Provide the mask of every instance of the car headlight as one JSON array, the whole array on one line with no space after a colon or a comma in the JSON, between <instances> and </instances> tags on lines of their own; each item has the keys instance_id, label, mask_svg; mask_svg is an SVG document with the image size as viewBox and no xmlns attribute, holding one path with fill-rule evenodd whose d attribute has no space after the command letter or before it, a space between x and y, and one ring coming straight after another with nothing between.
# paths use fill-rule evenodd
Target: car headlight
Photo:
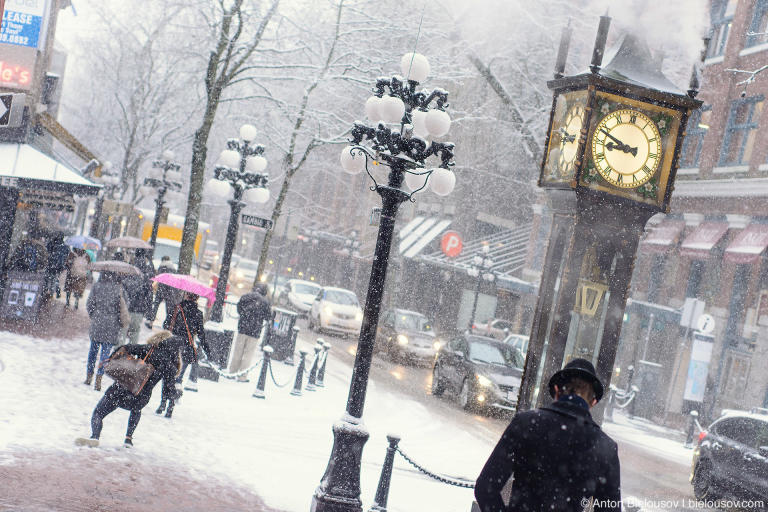
<instances>
[{"instance_id":1,"label":"car headlight","mask_svg":"<svg viewBox=\"0 0 768 512\"><path fill-rule=\"evenodd\" d=\"M442 345L441 341L440 340L436 340L433 344L433 347L435 351L439 351Z\"/></svg>"},{"instance_id":2,"label":"car headlight","mask_svg":"<svg viewBox=\"0 0 768 512\"><path fill-rule=\"evenodd\" d=\"M476 378L476 379L479 385L483 387L490 387L493 383L490 379L482 375L478 374L477 373Z\"/></svg>"},{"instance_id":3,"label":"car headlight","mask_svg":"<svg viewBox=\"0 0 768 512\"><path fill-rule=\"evenodd\" d=\"M398 334L397 337L397 343L402 346L406 346L409 342L408 337L402 334Z\"/></svg>"},{"instance_id":4,"label":"car headlight","mask_svg":"<svg viewBox=\"0 0 768 512\"><path fill-rule=\"evenodd\" d=\"M362 321L363 317L363 315L362 311L358 311L355 315L355 320L358 321Z\"/></svg>"},{"instance_id":5,"label":"car headlight","mask_svg":"<svg viewBox=\"0 0 768 512\"><path fill-rule=\"evenodd\" d=\"M333 310L332 307L325 305L322 310L325 315L329 316L333 314Z\"/></svg>"},{"instance_id":6,"label":"car headlight","mask_svg":"<svg viewBox=\"0 0 768 512\"><path fill-rule=\"evenodd\" d=\"M236 272L236 276L239 278L243 278L244 276L243 272L239 270Z\"/></svg>"},{"instance_id":7,"label":"car headlight","mask_svg":"<svg viewBox=\"0 0 768 512\"><path fill-rule=\"evenodd\" d=\"M243 283L239 283L241 282L237 283L237 288L243 288L244 284L243 286Z\"/></svg>"}]
</instances>

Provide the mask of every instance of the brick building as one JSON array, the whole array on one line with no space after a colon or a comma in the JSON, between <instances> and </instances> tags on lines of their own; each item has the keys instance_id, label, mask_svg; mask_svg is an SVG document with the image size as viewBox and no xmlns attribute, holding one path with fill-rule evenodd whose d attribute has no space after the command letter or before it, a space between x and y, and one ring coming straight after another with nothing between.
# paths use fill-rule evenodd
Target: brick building
<instances>
[{"instance_id":1,"label":"brick building","mask_svg":"<svg viewBox=\"0 0 768 512\"><path fill-rule=\"evenodd\" d=\"M632 293L616 366L625 369L632 364L636 369L634 382L644 388L646 400L638 402L638 413L651 418L681 423L686 413L694 408L710 418L724 408L768 407L768 273L768 115L763 113L768 87L768 72L759 75L746 87L737 83L750 75L729 70L756 70L768 63L768 0L711 0L711 34L702 71L701 95L704 105L689 122L670 214L654 217L639 250L632 281ZM716 324L703 402L683 399L690 394L693 375L689 375L692 341L680 324L680 309L688 296L707 302L705 312L713 316ZM627 384L626 370L617 382Z\"/></svg>"}]
</instances>

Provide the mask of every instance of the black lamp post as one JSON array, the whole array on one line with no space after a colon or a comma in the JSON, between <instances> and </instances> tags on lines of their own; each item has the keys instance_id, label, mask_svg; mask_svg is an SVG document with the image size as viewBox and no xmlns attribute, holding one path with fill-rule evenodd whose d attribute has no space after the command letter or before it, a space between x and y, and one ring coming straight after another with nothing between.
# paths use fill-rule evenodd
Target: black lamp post
<instances>
[{"instance_id":1,"label":"black lamp post","mask_svg":"<svg viewBox=\"0 0 768 512\"><path fill-rule=\"evenodd\" d=\"M379 194L383 204L374 256L345 414L333 425L334 442L327 468L313 496L311 510L317 512L359 512L363 509L360 497L360 476L362 449L368 437L362 418L368 380L396 215L399 205L429 185L437 195L449 195L455 184L455 177L449 169L452 164L454 144L427 141L425 136L442 137L450 129L450 119L443 109L447 106L447 91L439 90L417 92L416 87L429 73L429 63L423 55L412 53L404 56L401 61L403 76L377 80L373 95L366 103L366 114L376 125L375 129L357 121L352 130L351 144L341 152L341 165L345 171L352 174L365 170L373 182L371 189ZM389 167L387 184L377 182L368 167L369 163ZM424 162L431 156L439 156L439 167L427 169ZM404 181L412 191L408 192L401 188ZM435 107L427 110L434 99Z\"/></svg>"},{"instance_id":2,"label":"black lamp post","mask_svg":"<svg viewBox=\"0 0 768 512\"><path fill-rule=\"evenodd\" d=\"M152 167L156 169L160 169L160 175L145 178L144 183L145 191L151 193L156 190L157 194L155 201L155 211L150 241L154 252L160 222L160 218L162 209L165 204L165 196L168 191L180 192L182 189L182 185L180 181L180 165L172 161L175 156L172 151L167 150L162 153L162 159L153 161Z\"/></svg>"},{"instance_id":3,"label":"black lamp post","mask_svg":"<svg viewBox=\"0 0 768 512\"><path fill-rule=\"evenodd\" d=\"M269 201L268 174L263 172L268 162L262 155L265 147L251 144L256 135L256 127L246 124L240 128L240 140L230 138L227 142L227 149L222 152L214 171L214 178L207 183L207 191L219 197L226 197L231 187L234 191L234 197L228 201L231 209L229 221L216 291L216 298L211 311L211 322L221 322L232 253L237 236L239 215L246 202L264 203Z\"/></svg>"},{"instance_id":4,"label":"black lamp post","mask_svg":"<svg viewBox=\"0 0 768 512\"><path fill-rule=\"evenodd\" d=\"M474 256L472 264L467 272L471 277L475 277L477 281L474 295L474 299L469 322L468 327L471 330L474 325L480 287L483 280L490 282L494 281L496 276L493 271L494 263L492 259L488 257L489 249L489 245L483 245L480 253Z\"/></svg>"},{"instance_id":5,"label":"black lamp post","mask_svg":"<svg viewBox=\"0 0 768 512\"><path fill-rule=\"evenodd\" d=\"M112 172L112 163L107 161L103 164L102 169L101 176L94 179L103 186L102 191L97 198L94 209L94 216L89 231L90 236L96 238L100 238L101 224L101 218L103 210L103 205L105 197L113 198L115 192L120 186L120 176L116 173Z\"/></svg>"}]
</instances>

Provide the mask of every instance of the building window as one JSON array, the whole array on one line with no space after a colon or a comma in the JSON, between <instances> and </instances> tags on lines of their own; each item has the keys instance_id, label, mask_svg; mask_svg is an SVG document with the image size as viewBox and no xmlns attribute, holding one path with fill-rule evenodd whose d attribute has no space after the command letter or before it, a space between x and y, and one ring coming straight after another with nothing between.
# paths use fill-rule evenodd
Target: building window
<instances>
[{"instance_id":1,"label":"building window","mask_svg":"<svg viewBox=\"0 0 768 512\"><path fill-rule=\"evenodd\" d=\"M701 287L703 274L705 269L705 260L693 259L690 265L688 282L687 284L686 297L690 297L697 298Z\"/></svg>"},{"instance_id":2,"label":"building window","mask_svg":"<svg viewBox=\"0 0 768 512\"><path fill-rule=\"evenodd\" d=\"M761 95L732 101L719 160L719 165L727 166L747 164L750 159L754 144L755 135L764 99Z\"/></svg>"},{"instance_id":3,"label":"building window","mask_svg":"<svg viewBox=\"0 0 768 512\"><path fill-rule=\"evenodd\" d=\"M737 3L737 0L713 0L711 10L711 18L712 26L711 39L707 51L707 58L717 57L723 55L727 41Z\"/></svg>"},{"instance_id":4,"label":"building window","mask_svg":"<svg viewBox=\"0 0 768 512\"><path fill-rule=\"evenodd\" d=\"M700 109L695 111L691 116L687 125L688 129L683 143L681 157L680 168L694 168L699 167L701 152L705 136L709 129L712 108L711 105L705 105Z\"/></svg>"},{"instance_id":5,"label":"building window","mask_svg":"<svg viewBox=\"0 0 768 512\"><path fill-rule=\"evenodd\" d=\"M731 346L739 346L743 340L741 333L746 306L745 301L749 283L749 277L751 269L751 265L747 264L737 264L734 275L728 317L725 329L725 340Z\"/></svg>"},{"instance_id":6,"label":"building window","mask_svg":"<svg viewBox=\"0 0 768 512\"><path fill-rule=\"evenodd\" d=\"M648 286L647 301L652 303L657 302L660 294L661 288L664 278L664 274L666 258L665 254L655 254L652 261L651 272L649 277Z\"/></svg>"},{"instance_id":7,"label":"building window","mask_svg":"<svg viewBox=\"0 0 768 512\"><path fill-rule=\"evenodd\" d=\"M749 47L760 45L768 42L768 0L756 0L752 20L747 35L746 42L746 46Z\"/></svg>"}]
</instances>

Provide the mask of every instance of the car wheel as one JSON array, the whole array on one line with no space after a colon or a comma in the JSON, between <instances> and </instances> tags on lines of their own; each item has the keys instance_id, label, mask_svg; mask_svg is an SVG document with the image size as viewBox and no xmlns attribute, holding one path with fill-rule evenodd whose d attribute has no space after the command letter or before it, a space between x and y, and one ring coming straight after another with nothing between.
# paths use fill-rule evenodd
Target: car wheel
<instances>
[{"instance_id":1,"label":"car wheel","mask_svg":"<svg viewBox=\"0 0 768 512\"><path fill-rule=\"evenodd\" d=\"M458 397L460 406L466 410L471 410L473 402L471 395L469 383L468 379L466 379L462 382L462 386Z\"/></svg>"},{"instance_id":2,"label":"car wheel","mask_svg":"<svg viewBox=\"0 0 768 512\"><path fill-rule=\"evenodd\" d=\"M432 383L431 387L432 395L439 396L443 395L445 388L444 384L441 380L439 374L439 369L437 365L434 366L432 377Z\"/></svg>"},{"instance_id":3,"label":"car wheel","mask_svg":"<svg viewBox=\"0 0 768 512\"><path fill-rule=\"evenodd\" d=\"M315 325L312 316L310 315L312 314L308 315L308 328L310 331L314 331L315 329Z\"/></svg>"},{"instance_id":4,"label":"car wheel","mask_svg":"<svg viewBox=\"0 0 768 512\"><path fill-rule=\"evenodd\" d=\"M695 497L699 500L712 500L717 499L713 482L712 473L712 464L707 460L701 460L696 466L693 481L693 489Z\"/></svg>"}]
</instances>

